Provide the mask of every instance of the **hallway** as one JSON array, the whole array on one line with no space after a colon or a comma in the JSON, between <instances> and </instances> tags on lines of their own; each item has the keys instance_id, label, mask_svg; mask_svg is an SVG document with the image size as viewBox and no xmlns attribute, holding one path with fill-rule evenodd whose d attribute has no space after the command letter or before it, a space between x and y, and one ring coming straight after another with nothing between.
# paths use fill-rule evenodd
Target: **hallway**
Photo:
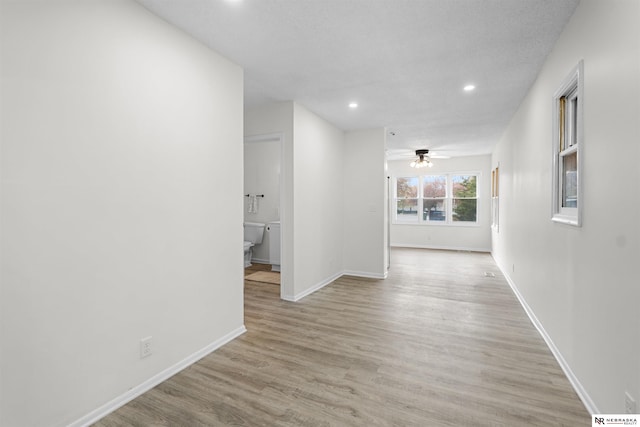
<instances>
[{"instance_id":1,"label":"hallway","mask_svg":"<svg viewBox=\"0 0 640 427\"><path fill-rule=\"evenodd\" d=\"M279 287L257 282L245 282L245 322L248 332L99 422L97 426L147 425L198 426L229 425L254 426L334 426L363 425L448 426L587 425L590 417L539 334L535 330L489 254L394 248L388 280L364 279L346 276L295 304L279 299Z\"/></svg>"}]
</instances>

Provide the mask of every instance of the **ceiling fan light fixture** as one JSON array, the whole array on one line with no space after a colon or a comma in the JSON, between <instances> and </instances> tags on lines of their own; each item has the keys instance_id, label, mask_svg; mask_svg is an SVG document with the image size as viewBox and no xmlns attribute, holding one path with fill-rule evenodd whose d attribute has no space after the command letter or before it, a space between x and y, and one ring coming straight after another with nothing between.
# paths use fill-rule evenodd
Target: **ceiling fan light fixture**
<instances>
[{"instance_id":1,"label":"ceiling fan light fixture","mask_svg":"<svg viewBox=\"0 0 640 427\"><path fill-rule=\"evenodd\" d=\"M409 165L414 168L433 167L433 164L428 156L428 154L429 150L425 149L421 150L416 150L415 154L419 157L418 158L412 161Z\"/></svg>"}]
</instances>

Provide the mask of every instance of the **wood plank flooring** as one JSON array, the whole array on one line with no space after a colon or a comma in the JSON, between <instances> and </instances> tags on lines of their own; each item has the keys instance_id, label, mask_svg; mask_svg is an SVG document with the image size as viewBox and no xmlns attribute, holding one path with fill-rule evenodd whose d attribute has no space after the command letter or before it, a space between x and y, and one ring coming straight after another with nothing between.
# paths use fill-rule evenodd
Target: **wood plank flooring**
<instances>
[{"instance_id":1,"label":"wood plank flooring","mask_svg":"<svg viewBox=\"0 0 640 427\"><path fill-rule=\"evenodd\" d=\"M279 286L245 282L245 313L248 332L95 424L101 426L383 426L591 426L590 417L545 344L528 319L489 254L395 248L392 252L392 268L387 280L378 280L344 277L296 303L279 300ZM493 273L495 277L485 277L484 272Z\"/></svg>"}]
</instances>

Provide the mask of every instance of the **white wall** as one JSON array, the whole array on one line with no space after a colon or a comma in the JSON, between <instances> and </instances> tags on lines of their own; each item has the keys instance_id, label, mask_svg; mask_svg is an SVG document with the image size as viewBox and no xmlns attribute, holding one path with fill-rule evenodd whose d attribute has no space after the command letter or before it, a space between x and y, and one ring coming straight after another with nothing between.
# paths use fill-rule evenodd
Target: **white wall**
<instances>
[{"instance_id":1,"label":"white wall","mask_svg":"<svg viewBox=\"0 0 640 427\"><path fill-rule=\"evenodd\" d=\"M295 261L294 276L294 299L298 299L341 275L343 269L344 209L343 193L344 189L344 136L343 132L300 105L294 103L294 143L293 148L294 166L293 196L295 217L294 234Z\"/></svg>"},{"instance_id":2,"label":"white wall","mask_svg":"<svg viewBox=\"0 0 640 427\"><path fill-rule=\"evenodd\" d=\"M420 225L393 223L394 189L391 193L392 218L391 233L391 246L443 249L483 251L491 251L491 202L490 198L491 186L491 156L480 156L456 157L449 159L433 159L434 166L428 170L411 168L409 164L411 159L388 161L388 167L389 175L393 177L414 176L426 173L431 174L461 172L479 172L480 176L478 184L478 225L444 225L438 224Z\"/></svg>"},{"instance_id":3,"label":"white wall","mask_svg":"<svg viewBox=\"0 0 640 427\"><path fill-rule=\"evenodd\" d=\"M385 193L386 189L384 156L385 130L381 129L344 133L302 106L288 101L245 111L245 137L252 138L262 135L279 135L283 138L284 162L281 168L283 183L281 218L282 222L282 298L296 300L325 285L345 272L370 277L383 277L386 272ZM358 217L344 208L355 199L361 200L365 207ZM356 180L364 180L369 183L366 189L354 187L360 185ZM347 192L354 193L352 198L347 197ZM361 164L364 157L371 161Z\"/></svg>"},{"instance_id":4,"label":"white wall","mask_svg":"<svg viewBox=\"0 0 640 427\"><path fill-rule=\"evenodd\" d=\"M1 118L2 240L0 307L1 377L0 426L66 426L211 345L243 331L242 244L242 70L159 19L134 2L122 0L3 1L2 6L2 114ZM153 335L153 356L139 359L139 339Z\"/></svg>"},{"instance_id":5,"label":"white wall","mask_svg":"<svg viewBox=\"0 0 640 427\"><path fill-rule=\"evenodd\" d=\"M346 274L353 274L367 277L382 278L387 274L385 213L387 212L385 202L386 186L385 163L385 151L386 129L375 129L349 132L345 133L344 160L344 268Z\"/></svg>"},{"instance_id":6,"label":"white wall","mask_svg":"<svg viewBox=\"0 0 640 427\"><path fill-rule=\"evenodd\" d=\"M639 83L640 67L640 2L629 0L583 0L547 60L539 76L495 150L492 161L494 166L500 161L501 181L500 231L494 234L493 255L533 312L539 323L565 362L569 373L590 410L605 413L624 413L624 390L628 391L640 402L640 291L637 267L640 259L639 194L640 87ZM584 59L584 137L583 158L584 197L583 226L578 228L551 222L552 94L580 59Z\"/></svg>"},{"instance_id":7,"label":"white wall","mask_svg":"<svg viewBox=\"0 0 640 427\"><path fill-rule=\"evenodd\" d=\"M267 224L272 221L280 220L280 180L281 158L281 141L277 140L271 140L245 141L244 148L244 194L257 195L265 195L257 198L257 212L248 212L250 198L244 197L244 222L255 222ZM270 257L269 245L272 233L265 228L263 243L254 246L252 260L259 263L269 263Z\"/></svg>"}]
</instances>

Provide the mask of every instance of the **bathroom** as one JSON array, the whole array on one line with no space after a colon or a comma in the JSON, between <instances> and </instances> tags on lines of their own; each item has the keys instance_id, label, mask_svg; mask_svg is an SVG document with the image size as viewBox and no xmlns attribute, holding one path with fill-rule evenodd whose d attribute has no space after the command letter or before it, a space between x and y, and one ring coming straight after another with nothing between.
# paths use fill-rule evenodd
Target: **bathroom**
<instances>
[{"instance_id":1,"label":"bathroom","mask_svg":"<svg viewBox=\"0 0 640 427\"><path fill-rule=\"evenodd\" d=\"M246 138L244 144L244 212L245 234L245 268L251 265L261 266L260 270L280 272L280 206L281 144L280 139ZM246 242L256 240L251 237L256 231L258 235L257 242L249 249ZM279 274L268 279L271 284L277 279L279 284ZM260 231L263 231L261 242L259 237ZM264 224L263 230L261 225L255 224Z\"/></svg>"}]
</instances>

